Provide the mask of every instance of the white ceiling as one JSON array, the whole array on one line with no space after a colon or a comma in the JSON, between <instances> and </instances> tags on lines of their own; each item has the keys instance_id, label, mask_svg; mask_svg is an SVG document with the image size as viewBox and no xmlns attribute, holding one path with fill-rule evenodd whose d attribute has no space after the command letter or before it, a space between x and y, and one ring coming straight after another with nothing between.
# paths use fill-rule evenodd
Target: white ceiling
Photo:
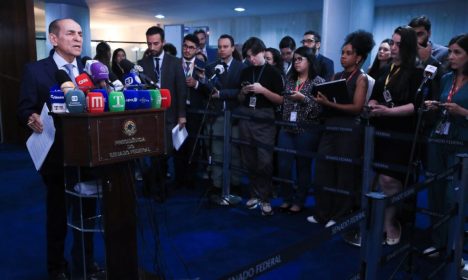
<instances>
[{"instance_id":1,"label":"white ceiling","mask_svg":"<svg viewBox=\"0 0 468 280\"><path fill-rule=\"evenodd\" d=\"M139 25L147 26L151 24L178 24L210 19L222 19L239 16L266 15L289 13L320 10L324 0L209 0L196 0L192 1L186 0L50 0L50 2L57 2L78 5L86 5L89 7L91 19L91 28L98 28L112 25L113 27ZM445 0L374 0L377 6L385 6L421 3L440 2ZM40 9L36 15L36 22L41 23L40 8L43 9L43 0L36 0L35 5ZM235 12L233 9L239 6L243 7L247 10L242 13ZM167 17L161 20L154 17L157 14L162 14ZM38 29L46 28L39 25Z\"/></svg>"}]
</instances>

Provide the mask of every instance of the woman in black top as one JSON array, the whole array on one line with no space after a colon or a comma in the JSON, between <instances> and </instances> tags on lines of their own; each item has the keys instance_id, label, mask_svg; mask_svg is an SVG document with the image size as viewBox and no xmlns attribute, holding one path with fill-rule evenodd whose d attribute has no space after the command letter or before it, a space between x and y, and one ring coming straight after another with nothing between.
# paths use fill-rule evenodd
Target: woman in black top
<instances>
[{"instance_id":1,"label":"woman in black top","mask_svg":"<svg viewBox=\"0 0 468 280\"><path fill-rule=\"evenodd\" d=\"M284 196L284 201L280 208L283 211L287 210L292 214L300 212L303 208L311 181L311 171L312 159L309 155L301 156L305 153L311 154L316 152L320 135L317 127L313 126L318 124L318 118L321 111L321 107L313 98L313 89L315 85L325 82L323 78L318 76L314 67L315 55L312 49L307 47L301 47L296 49L293 55L293 66L289 72L285 87L285 93L283 105L282 120L288 122L294 123L296 126L285 126L280 129L278 140L278 148L291 149L298 151L296 155L290 153L278 152L278 165L280 179L290 179L293 163L296 162L297 187L296 191L291 184L284 185L282 189Z\"/></svg>"},{"instance_id":2,"label":"woman in black top","mask_svg":"<svg viewBox=\"0 0 468 280\"><path fill-rule=\"evenodd\" d=\"M125 74L123 69L120 65L120 62L125 59L126 59L126 55L125 51L121 48L117 48L119 49L114 50L112 57L112 71L117 77L120 81L124 82L123 79L123 75Z\"/></svg>"},{"instance_id":3,"label":"woman in black top","mask_svg":"<svg viewBox=\"0 0 468 280\"><path fill-rule=\"evenodd\" d=\"M281 74L272 66L265 62L264 54L266 48L263 42L256 37L252 37L245 42L243 46L243 52L252 65L244 69L241 74L241 80L242 88L239 96L241 100L242 104L239 109L241 113L255 118L264 119L271 119L270 122L240 119L239 124L239 133L241 138L251 143L253 146L241 145L241 154L242 160L248 171L251 190L251 198L247 201L246 206L252 209L260 205L263 215L269 215L273 214L270 202L272 191L272 182L271 182L273 166L273 152L271 148L275 142L276 128L274 124L274 113L275 107L283 102L283 98L281 94L283 90L283 85ZM270 146L270 148L262 147L256 145L263 145Z\"/></svg>"},{"instance_id":4,"label":"woman in black top","mask_svg":"<svg viewBox=\"0 0 468 280\"><path fill-rule=\"evenodd\" d=\"M373 118L373 124L377 130L391 131L405 133L414 133L415 127L415 99L417 89L423 77L422 69L416 69L417 45L417 39L416 32L411 27L405 26L396 28L392 37L391 46L392 64L387 67L375 84L369 105L371 109L370 114ZM375 161L380 162L408 166L409 156L411 152L411 142L375 137ZM376 168L378 184L385 195L394 195L402 190L406 175L405 171L401 172L382 168ZM386 242L389 245L399 244L401 233L401 225L396 219L396 207L390 207L386 209L384 225L384 229L387 235Z\"/></svg>"},{"instance_id":5,"label":"woman in black top","mask_svg":"<svg viewBox=\"0 0 468 280\"><path fill-rule=\"evenodd\" d=\"M368 71L368 75L375 79L378 79L380 74L385 66L390 64L392 60L391 58L390 43L391 39L387 38L382 41L379 46L378 53L377 53L371 66Z\"/></svg>"},{"instance_id":6,"label":"woman in black top","mask_svg":"<svg viewBox=\"0 0 468 280\"><path fill-rule=\"evenodd\" d=\"M320 156L332 156L356 159L362 155L362 131L360 127L360 114L365 103L368 84L368 80L361 67L375 43L372 34L363 30L359 30L350 34L346 37L342 48L341 61L344 71L335 74L332 80L346 79L347 93L351 103L341 104L331 101L319 91L315 100L324 107L325 125L352 128L352 132L344 131L324 131L321 137L318 152ZM319 159L316 166L316 183L317 187L316 198L316 206L313 216L308 216L307 221L314 223L324 223L326 227L332 226L337 220L350 213L356 205L358 189L361 181L361 172L358 166L345 162L341 162ZM324 188L338 188L340 192L332 193ZM342 194L343 190L349 194Z\"/></svg>"}]
</instances>

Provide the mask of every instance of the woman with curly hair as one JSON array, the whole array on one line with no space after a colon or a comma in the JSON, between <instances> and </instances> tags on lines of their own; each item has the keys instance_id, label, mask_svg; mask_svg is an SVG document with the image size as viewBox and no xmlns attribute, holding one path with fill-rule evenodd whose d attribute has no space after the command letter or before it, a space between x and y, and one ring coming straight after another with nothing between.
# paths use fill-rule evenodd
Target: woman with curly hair
<instances>
[{"instance_id":1,"label":"woman with curly hair","mask_svg":"<svg viewBox=\"0 0 468 280\"><path fill-rule=\"evenodd\" d=\"M324 107L322 116L326 126L335 126L352 128L352 132L344 131L323 131L318 150L319 156L332 156L350 158L359 158L362 153L362 132L360 128L360 114L365 104L368 85L367 76L361 68L369 53L375 44L371 33L361 30L348 34L342 47L340 62L344 69L333 76L332 80L346 79L347 92L350 102L346 104L335 103L320 92L318 92L315 100ZM361 181L360 168L355 165L348 163L318 159L316 166L316 203L313 216L308 216L307 221L314 223L321 223L328 227L334 225L337 220L350 213L356 205L356 197ZM336 188L341 192L332 193L324 188Z\"/></svg>"}]
</instances>

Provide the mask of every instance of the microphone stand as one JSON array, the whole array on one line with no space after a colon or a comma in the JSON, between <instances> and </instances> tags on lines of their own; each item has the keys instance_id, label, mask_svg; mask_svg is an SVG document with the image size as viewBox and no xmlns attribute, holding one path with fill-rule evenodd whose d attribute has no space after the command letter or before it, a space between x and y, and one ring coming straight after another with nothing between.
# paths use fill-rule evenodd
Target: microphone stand
<instances>
[{"instance_id":1,"label":"microphone stand","mask_svg":"<svg viewBox=\"0 0 468 280\"><path fill-rule=\"evenodd\" d=\"M421 124L424 111L425 110L424 105L424 94L422 94L422 89L423 91L424 86L430 78L425 76L421 84L418 88L416 94L416 99L421 98L420 102L417 108L417 119L415 131L413 137L409 160L407 169L404 183L402 188L406 188L408 186L411 170L419 165L418 162L413 160L416 152L416 145L420 131Z\"/></svg>"}]
</instances>

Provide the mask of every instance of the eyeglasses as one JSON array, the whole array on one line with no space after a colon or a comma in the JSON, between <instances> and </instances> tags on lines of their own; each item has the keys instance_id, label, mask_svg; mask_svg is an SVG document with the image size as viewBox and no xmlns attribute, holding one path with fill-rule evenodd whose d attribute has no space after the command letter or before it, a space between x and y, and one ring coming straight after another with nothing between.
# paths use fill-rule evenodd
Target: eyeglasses
<instances>
[{"instance_id":1,"label":"eyeglasses","mask_svg":"<svg viewBox=\"0 0 468 280\"><path fill-rule=\"evenodd\" d=\"M306 43L313 43L316 41L313 39L307 39L299 41L303 44Z\"/></svg>"},{"instance_id":2,"label":"eyeglasses","mask_svg":"<svg viewBox=\"0 0 468 280\"><path fill-rule=\"evenodd\" d=\"M306 58L304 57L299 56L294 58L294 63L300 63L306 60Z\"/></svg>"},{"instance_id":3,"label":"eyeglasses","mask_svg":"<svg viewBox=\"0 0 468 280\"><path fill-rule=\"evenodd\" d=\"M184 44L183 47L183 49L194 50L197 48L194 46L189 46Z\"/></svg>"}]
</instances>

